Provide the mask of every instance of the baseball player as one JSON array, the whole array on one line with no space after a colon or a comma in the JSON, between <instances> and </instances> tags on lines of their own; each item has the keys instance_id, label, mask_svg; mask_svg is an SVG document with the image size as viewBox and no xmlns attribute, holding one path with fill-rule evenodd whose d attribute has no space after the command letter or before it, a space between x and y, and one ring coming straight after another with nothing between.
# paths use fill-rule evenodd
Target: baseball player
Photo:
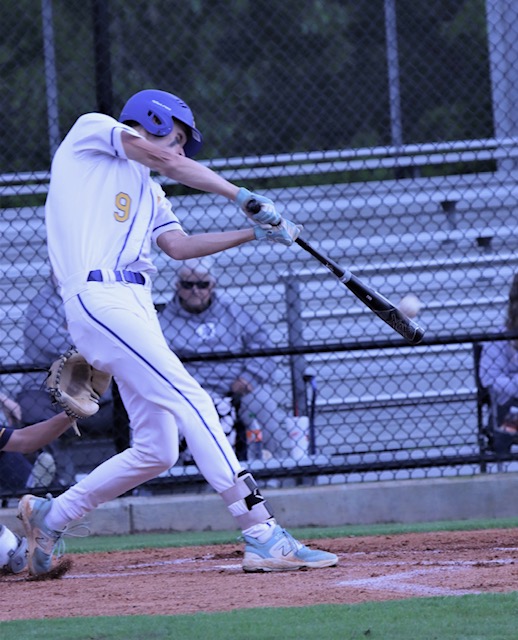
<instances>
[{"instance_id":1,"label":"baseball player","mask_svg":"<svg viewBox=\"0 0 518 640\"><path fill-rule=\"evenodd\" d=\"M76 346L92 366L114 376L132 426L132 446L101 464L87 476L55 499L23 495L18 510L27 534L29 571L35 576L50 572L52 555L69 522L160 474L177 462L179 434L184 437L200 471L223 500L243 532L245 542L244 571L271 571L336 565L336 555L303 546L278 525L250 473L242 468L224 433L210 397L189 374L164 340L153 304L150 281L156 269L150 260L152 241L174 261L209 255L255 240L291 245L301 229L278 214L272 201L233 184L191 158L201 149L202 138L189 107L177 96L163 91L145 90L130 97L117 120L95 112L80 117L63 140L53 159L46 214L49 257L61 290L69 331ZM149 176L152 170L187 186L226 197L237 204L253 222L251 228L187 236L159 185ZM251 215L248 210L251 199L260 203L261 210Z\"/></svg>"}]
</instances>

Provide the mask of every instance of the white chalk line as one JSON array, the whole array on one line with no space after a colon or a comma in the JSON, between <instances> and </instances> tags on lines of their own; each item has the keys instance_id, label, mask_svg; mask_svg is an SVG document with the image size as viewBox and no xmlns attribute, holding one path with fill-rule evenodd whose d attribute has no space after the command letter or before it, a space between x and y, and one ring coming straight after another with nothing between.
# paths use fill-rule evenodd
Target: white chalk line
<instances>
[{"instance_id":1,"label":"white chalk line","mask_svg":"<svg viewBox=\"0 0 518 640\"><path fill-rule=\"evenodd\" d=\"M481 593L480 591L469 589L452 589L427 585L416 584L413 580L420 577L427 577L437 573L444 575L446 567L438 567L424 569L400 572L398 573L365 579L342 581L338 582L336 586L345 587L362 587L370 590L400 592L401 593L410 593L416 595L445 596L456 596ZM465 567L459 566L449 567L447 572L456 571L461 572Z\"/></svg>"},{"instance_id":2,"label":"white chalk line","mask_svg":"<svg viewBox=\"0 0 518 640\"><path fill-rule=\"evenodd\" d=\"M451 572L452 570L460 572L466 568L476 567L481 568L488 566L500 566L511 565L517 562L513 558L501 559L463 561L459 560L429 561L424 560L411 562L387 561L368 562L365 566L372 567L408 566L427 567L398 573L363 579L340 581L336 586L345 587L362 587L370 590L387 591L387 590L404 593L412 593L416 595L432 595L454 596L483 593L477 590L453 589L416 584L413 580L417 577L426 577L438 573L444 575L446 571ZM508 551L513 550L507 547L499 550ZM405 582L405 580L412 580L412 582Z\"/></svg>"},{"instance_id":3,"label":"white chalk line","mask_svg":"<svg viewBox=\"0 0 518 640\"><path fill-rule=\"evenodd\" d=\"M189 558L182 558L170 560L159 560L151 562L143 562L126 565L121 566L123 569L138 568L144 568L160 566L175 565L186 564L190 564L201 561L209 561L214 559L214 557L211 553L203 556L199 556L196 558L191 557Z\"/></svg>"},{"instance_id":4,"label":"white chalk line","mask_svg":"<svg viewBox=\"0 0 518 640\"><path fill-rule=\"evenodd\" d=\"M157 571L153 571L151 565L148 571L142 570L119 571L115 570L109 573L96 573L80 574L68 573L63 576L62 579L89 579L112 578L153 575L158 575ZM181 570L173 572L176 574L181 573L204 573L214 571L220 571L224 570L233 572L242 570L241 564L235 564L233 565L219 565Z\"/></svg>"},{"instance_id":5,"label":"white chalk line","mask_svg":"<svg viewBox=\"0 0 518 640\"><path fill-rule=\"evenodd\" d=\"M162 560L151 562L116 566L109 572L83 573L74 573L72 567L71 571L62 576L60 579L95 579L153 575L158 575L158 571L153 570L161 567L193 564L197 564L201 561L209 562L215 556L209 555L192 558L185 558L170 560ZM201 573L215 571L242 571L241 564L224 564L210 565L208 564L203 567L180 569L176 569L174 573ZM27 581L26 575L15 577L9 576L7 581L12 582Z\"/></svg>"},{"instance_id":6,"label":"white chalk line","mask_svg":"<svg viewBox=\"0 0 518 640\"><path fill-rule=\"evenodd\" d=\"M504 565L513 564L517 561L512 558L507 559L475 560L471 561L449 560L439 561L441 560L428 561L424 560L408 561L404 562L395 560L396 561L386 561L366 562L365 566L373 567L408 566L460 566L458 567L474 566L481 567L489 565Z\"/></svg>"},{"instance_id":7,"label":"white chalk line","mask_svg":"<svg viewBox=\"0 0 518 640\"><path fill-rule=\"evenodd\" d=\"M184 558L169 560L159 560L151 562L142 563L138 563L116 567L110 572L81 574L67 573L62 577L69 579L81 579L112 578L134 576L154 575L157 573L154 569L163 567L172 566L176 567L175 573L200 573L226 570L233 571L237 569L241 570L241 564L224 564L212 565L208 563L215 557L211 554L188 558ZM206 566L194 568L190 567L177 569L182 565L197 564L201 562L207 562Z\"/></svg>"}]
</instances>

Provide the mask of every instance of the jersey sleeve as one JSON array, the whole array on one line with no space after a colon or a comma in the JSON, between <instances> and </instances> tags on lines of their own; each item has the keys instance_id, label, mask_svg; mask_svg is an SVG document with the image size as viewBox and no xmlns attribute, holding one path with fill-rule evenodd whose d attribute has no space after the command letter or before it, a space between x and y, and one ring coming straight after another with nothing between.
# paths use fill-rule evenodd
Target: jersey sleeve
<instances>
[{"instance_id":1,"label":"jersey sleeve","mask_svg":"<svg viewBox=\"0 0 518 640\"><path fill-rule=\"evenodd\" d=\"M14 431L10 428L6 427L1 427L0 425L0 451L3 449L9 440L13 432Z\"/></svg>"},{"instance_id":2,"label":"jersey sleeve","mask_svg":"<svg viewBox=\"0 0 518 640\"><path fill-rule=\"evenodd\" d=\"M172 206L161 186L155 182L153 183L157 201L157 214L154 221L152 233L152 240L156 243L158 237L164 232L174 230L183 230L180 222L176 215L173 211Z\"/></svg>"},{"instance_id":3,"label":"jersey sleeve","mask_svg":"<svg viewBox=\"0 0 518 640\"><path fill-rule=\"evenodd\" d=\"M91 113L82 116L78 119L72 128L69 135L73 137L73 146L74 152L79 154L86 153L96 153L109 155L123 159L127 159L121 139L122 132L124 131L136 137L141 137L135 129L119 122L113 118L103 114Z\"/></svg>"}]
</instances>

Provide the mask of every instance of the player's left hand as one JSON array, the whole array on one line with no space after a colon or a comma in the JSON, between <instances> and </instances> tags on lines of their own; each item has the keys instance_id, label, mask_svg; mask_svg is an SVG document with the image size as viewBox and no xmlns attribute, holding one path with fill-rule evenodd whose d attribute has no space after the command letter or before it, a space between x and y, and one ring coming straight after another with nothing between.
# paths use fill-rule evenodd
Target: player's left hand
<instances>
[{"instance_id":1,"label":"player's left hand","mask_svg":"<svg viewBox=\"0 0 518 640\"><path fill-rule=\"evenodd\" d=\"M273 201L266 197L251 192L245 188L241 188L238 193L236 199L236 203L255 224L263 224L278 225L281 220L281 216L276 210ZM248 206L252 200L258 202L261 206L260 210L256 212L251 212L248 207Z\"/></svg>"},{"instance_id":2,"label":"player's left hand","mask_svg":"<svg viewBox=\"0 0 518 640\"><path fill-rule=\"evenodd\" d=\"M255 238L259 240L266 240L270 242L282 244L286 246L291 246L300 234L303 227L281 217L280 222L278 225L264 224L258 225L254 227Z\"/></svg>"}]
</instances>

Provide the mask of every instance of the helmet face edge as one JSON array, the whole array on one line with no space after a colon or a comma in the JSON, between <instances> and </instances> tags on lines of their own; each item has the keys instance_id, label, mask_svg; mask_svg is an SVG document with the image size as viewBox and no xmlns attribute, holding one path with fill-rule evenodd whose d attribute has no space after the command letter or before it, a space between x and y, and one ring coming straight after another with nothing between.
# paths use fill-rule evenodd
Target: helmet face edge
<instances>
[{"instance_id":1,"label":"helmet face edge","mask_svg":"<svg viewBox=\"0 0 518 640\"><path fill-rule=\"evenodd\" d=\"M158 90L143 90L131 96L124 106L119 117L119 122L136 121L147 131L151 134L161 137L168 135L174 128L173 117L186 126L188 131L188 140L184 147L185 154L189 157L193 157L201 148L203 140L200 131L196 128L192 111L185 102L173 94Z\"/></svg>"}]
</instances>

